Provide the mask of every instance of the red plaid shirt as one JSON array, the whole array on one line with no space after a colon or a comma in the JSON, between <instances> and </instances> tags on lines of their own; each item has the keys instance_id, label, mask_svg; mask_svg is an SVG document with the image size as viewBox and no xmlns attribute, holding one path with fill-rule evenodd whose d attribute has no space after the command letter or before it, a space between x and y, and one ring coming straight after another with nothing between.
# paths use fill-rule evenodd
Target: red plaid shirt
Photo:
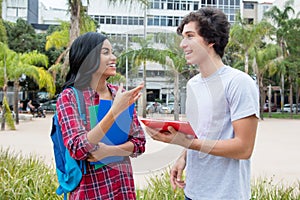
<instances>
[{"instance_id":1,"label":"red plaid shirt","mask_svg":"<svg viewBox=\"0 0 300 200\"><path fill-rule=\"evenodd\" d=\"M127 200L136 199L133 175L131 163L129 157L125 157L124 161L110 164L99 169L95 170L93 165L87 164L86 171L78 187L74 191L70 193L70 199L82 200L85 199L91 200L95 199L100 200ZM83 95L85 100L87 117L87 122L86 126L79 117L76 99L73 90L69 88L64 90L59 97L57 103L57 107L58 119L62 129L64 144L70 152L70 155L77 160L86 160L89 153L97 149L98 146L88 142L87 135L90 129L90 121L88 107L90 106L99 104L99 96L95 91L90 88L83 90ZM134 112L133 119L130 130L128 141L131 141L134 145L134 149L131 158L141 154L145 151L145 136L137 117L136 112ZM109 84L108 85L114 99L118 87Z\"/></svg>"}]
</instances>

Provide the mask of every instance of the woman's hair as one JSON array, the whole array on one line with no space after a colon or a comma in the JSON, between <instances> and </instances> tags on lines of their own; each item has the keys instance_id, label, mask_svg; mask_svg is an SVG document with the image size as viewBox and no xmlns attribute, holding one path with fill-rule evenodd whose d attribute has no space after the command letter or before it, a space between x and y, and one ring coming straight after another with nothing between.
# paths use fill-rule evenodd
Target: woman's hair
<instances>
[{"instance_id":1,"label":"woman's hair","mask_svg":"<svg viewBox=\"0 0 300 200\"><path fill-rule=\"evenodd\" d=\"M205 7L193 12L189 13L188 15L184 17L180 25L178 26L177 31L178 34L181 35L185 25L191 22L196 22L196 29L198 34L209 44L214 43L213 47L216 53L222 58L224 54L224 50L228 42L229 36L230 24L227 19L226 15L220 10L215 8Z\"/></svg>"},{"instance_id":2,"label":"woman's hair","mask_svg":"<svg viewBox=\"0 0 300 200\"><path fill-rule=\"evenodd\" d=\"M92 78L92 74L97 70L100 64L100 52L102 47L103 41L108 38L102 34L94 32L89 32L82 35L75 39L71 46L69 53L69 60L70 68L68 73L66 77L66 81L63 87L65 88L67 87L74 86L75 88L82 89L88 87Z\"/></svg>"}]
</instances>

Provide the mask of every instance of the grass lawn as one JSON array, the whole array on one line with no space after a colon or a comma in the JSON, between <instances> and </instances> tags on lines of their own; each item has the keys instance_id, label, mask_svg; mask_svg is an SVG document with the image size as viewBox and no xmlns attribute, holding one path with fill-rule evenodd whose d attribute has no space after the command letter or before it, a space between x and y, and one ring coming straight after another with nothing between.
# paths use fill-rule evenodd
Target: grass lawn
<instances>
[{"instance_id":1,"label":"grass lawn","mask_svg":"<svg viewBox=\"0 0 300 200\"><path fill-rule=\"evenodd\" d=\"M289 113L273 112L269 113L271 114L267 113L263 113L263 117L266 118L270 118L285 119L300 119L300 113L296 114L297 113Z\"/></svg>"}]
</instances>

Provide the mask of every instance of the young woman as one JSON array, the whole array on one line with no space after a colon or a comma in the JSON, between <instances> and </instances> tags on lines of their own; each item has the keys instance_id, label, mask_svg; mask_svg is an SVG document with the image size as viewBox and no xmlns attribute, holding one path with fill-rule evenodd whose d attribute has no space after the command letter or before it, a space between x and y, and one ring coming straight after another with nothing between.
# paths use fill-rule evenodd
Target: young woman
<instances>
[{"instance_id":1,"label":"young woman","mask_svg":"<svg viewBox=\"0 0 300 200\"><path fill-rule=\"evenodd\" d=\"M140 92L143 87L143 83L130 91L124 91L122 86L118 87L107 83L107 79L116 74L116 58L112 51L112 46L107 38L101 33L90 32L78 37L72 44L69 55L70 67L63 90L58 99L57 104L58 119L62 129L64 143L73 158L78 160L97 161L110 156L124 156L125 160L118 162L114 162L98 168L86 161L86 172L77 188L70 193L70 199L128 199L136 199L132 168L129 156L134 157L141 154L145 151L145 138L144 133L138 121L135 110L134 112L129 134L128 141L120 145L110 146L99 142L101 140L119 115L140 97ZM113 100L113 104L107 114L98 123L94 128L90 129L89 107L95 105L99 104L100 99ZM87 117L87 125L80 120L75 95L70 85L82 91L85 101Z\"/></svg>"}]
</instances>

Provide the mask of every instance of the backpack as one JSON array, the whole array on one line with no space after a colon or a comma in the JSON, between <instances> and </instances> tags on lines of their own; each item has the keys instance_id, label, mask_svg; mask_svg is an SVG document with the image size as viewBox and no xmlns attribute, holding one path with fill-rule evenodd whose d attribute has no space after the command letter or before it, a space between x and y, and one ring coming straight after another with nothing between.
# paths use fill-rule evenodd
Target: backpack
<instances>
[{"instance_id":1,"label":"backpack","mask_svg":"<svg viewBox=\"0 0 300 200\"><path fill-rule=\"evenodd\" d=\"M64 194L64 199L67 200L67 193L71 192L77 187L80 182L82 178L82 169L85 165L84 161L78 161L71 157L69 152L64 145L62 135L61 128L58 122L57 112L55 113L52 119L52 126L50 136L52 140L53 144L53 148L55 160L56 172L59 184L59 186L56 191L56 194L60 195ZM75 94L81 121L82 119L86 125L86 114L84 98L82 92L71 86ZM85 168L84 171L85 173Z\"/></svg>"}]
</instances>

